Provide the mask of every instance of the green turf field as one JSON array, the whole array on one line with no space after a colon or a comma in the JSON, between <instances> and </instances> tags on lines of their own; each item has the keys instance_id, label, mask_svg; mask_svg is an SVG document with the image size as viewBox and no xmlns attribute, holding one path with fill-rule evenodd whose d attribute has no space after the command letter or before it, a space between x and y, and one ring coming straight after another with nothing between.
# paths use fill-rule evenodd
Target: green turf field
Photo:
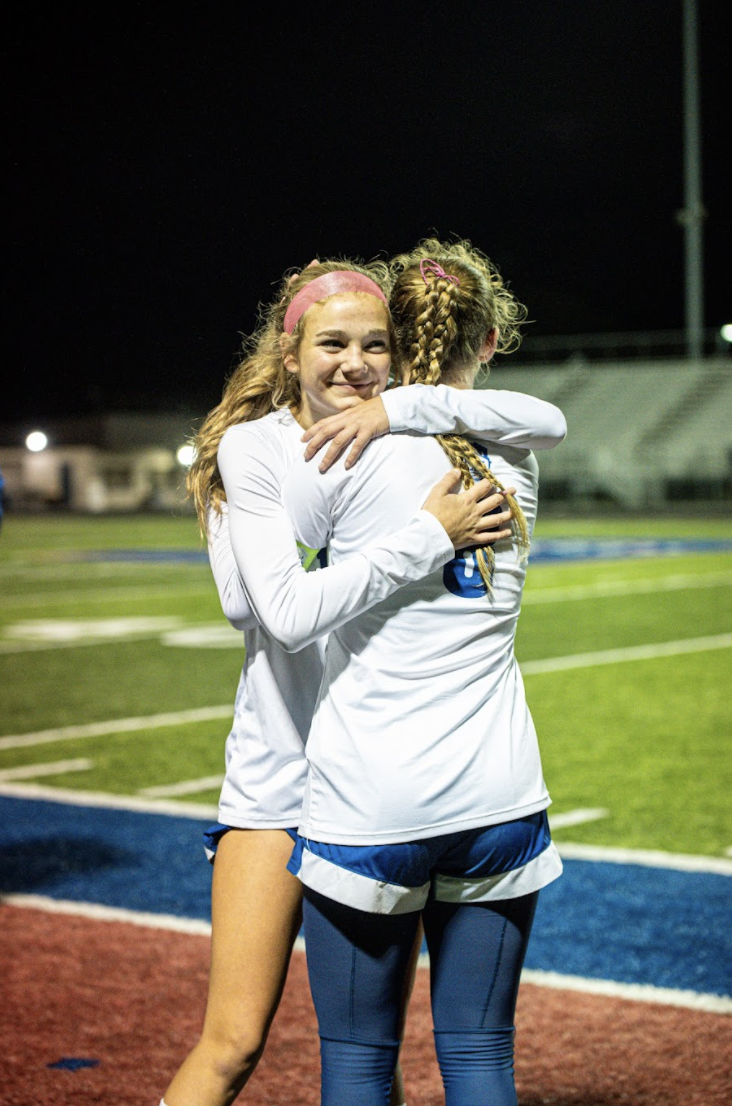
<instances>
[{"instance_id":1,"label":"green turf field","mask_svg":"<svg viewBox=\"0 0 732 1106\"><path fill-rule=\"evenodd\" d=\"M134 795L182 784L181 801L215 803L228 725L226 716L145 728L149 716L232 705L241 663L241 638L224 623L207 564L166 559L142 562L103 559L104 550L201 550L192 518L29 518L9 516L0 535L0 735L13 736L129 718L143 719L132 729L28 743L0 741L0 782ZM559 840L723 856L732 846L732 710L730 697L732 628L732 553L706 553L661 557L538 564L530 568L516 647L543 750L545 773L554 800L553 815L589 808L607 810L607 816L554 831ZM536 538L732 538L732 522L721 520L552 520L537 526ZM648 655L599 663L598 653L651 645ZM670 642L687 643L664 654L658 647ZM569 669L560 658L585 655Z\"/></svg>"}]
</instances>

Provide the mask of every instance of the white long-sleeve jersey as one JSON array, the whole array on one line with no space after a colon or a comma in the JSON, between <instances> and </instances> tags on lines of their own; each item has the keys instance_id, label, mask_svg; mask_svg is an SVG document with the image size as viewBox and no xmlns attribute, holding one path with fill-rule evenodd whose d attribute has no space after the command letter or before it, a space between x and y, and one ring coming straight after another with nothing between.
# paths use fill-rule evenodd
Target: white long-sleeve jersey
<instances>
[{"instance_id":1,"label":"white long-sleeve jersey","mask_svg":"<svg viewBox=\"0 0 732 1106\"><path fill-rule=\"evenodd\" d=\"M346 561L323 572L305 574L281 495L282 483L292 463L302 455L301 429L288 412L278 412L256 422L230 428L221 444L219 462L227 495L225 514L210 519L209 554L224 613L245 634L246 658L237 693L234 721L226 746L226 774L218 816L229 825L257 828L284 828L297 824L306 776L304 749L322 674L323 634L410 582L421 578L453 558L454 550L436 518L418 509L397 532L367 544ZM397 390L384 398L392 428L421 424L425 433L460 431L467 423L479 435L493 439L504 437L548 448L561 440L566 430L561 412L548 403L514 393L464 392L415 386Z\"/></svg>"},{"instance_id":2,"label":"white long-sleeve jersey","mask_svg":"<svg viewBox=\"0 0 732 1106\"><path fill-rule=\"evenodd\" d=\"M309 770L299 832L314 840L344 844L394 843L439 835L515 819L548 807L550 800L543 778L537 739L512 648L526 570L513 542L497 543L492 595L487 593L471 551L460 552L447 566L413 583L333 632L329 637L323 681L307 745ZM396 433L373 444L352 470L339 463L323 476L298 460L285 480L284 501L301 541L327 542L335 565L406 518L450 465L445 454L434 439ZM506 486L514 485L531 531L536 516L538 467L532 453L508 447L487 447L490 469Z\"/></svg>"}]
</instances>

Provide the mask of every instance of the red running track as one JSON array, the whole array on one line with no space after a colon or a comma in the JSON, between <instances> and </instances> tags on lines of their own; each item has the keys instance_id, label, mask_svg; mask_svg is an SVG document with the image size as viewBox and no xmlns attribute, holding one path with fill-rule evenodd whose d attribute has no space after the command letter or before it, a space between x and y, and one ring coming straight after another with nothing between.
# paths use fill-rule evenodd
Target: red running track
<instances>
[{"instance_id":1,"label":"red running track","mask_svg":"<svg viewBox=\"0 0 732 1106\"><path fill-rule=\"evenodd\" d=\"M0 976L3 998L0 1007L0 1104L8 1106L156 1106L175 1069L196 1039L205 1002L209 939L117 922L103 922L4 905L0 907ZM519 999L516 1067L520 1106L729 1106L732 1099L732 1017L525 985ZM304 957L296 952L282 1004L263 1061L239 1100L249 1106L318 1106L318 1050L314 1016L307 987ZM419 971L410 1013L403 1056L409 1106L440 1106L444 1101L432 1047L427 972ZM47 1067L63 1058L97 1060L99 1065L72 1070Z\"/></svg>"}]
</instances>

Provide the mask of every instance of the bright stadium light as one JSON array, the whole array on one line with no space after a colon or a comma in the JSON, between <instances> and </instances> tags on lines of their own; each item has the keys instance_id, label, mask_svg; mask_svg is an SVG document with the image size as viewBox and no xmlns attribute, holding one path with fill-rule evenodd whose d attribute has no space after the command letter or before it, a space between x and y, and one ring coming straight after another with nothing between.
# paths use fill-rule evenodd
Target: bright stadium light
<instances>
[{"instance_id":1,"label":"bright stadium light","mask_svg":"<svg viewBox=\"0 0 732 1106\"><path fill-rule=\"evenodd\" d=\"M29 433L25 442L27 448L32 452L41 452L48 446L48 437L41 431L34 431Z\"/></svg>"},{"instance_id":2,"label":"bright stadium light","mask_svg":"<svg viewBox=\"0 0 732 1106\"><path fill-rule=\"evenodd\" d=\"M195 448L191 444L185 444L178 448L176 456L178 461L183 467L190 467L196 456Z\"/></svg>"},{"instance_id":3,"label":"bright stadium light","mask_svg":"<svg viewBox=\"0 0 732 1106\"><path fill-rule=\"evenodd\" d=\"M727 342L732 343L732 323L721 326L720 333L722 339Z\"/></svg>"}]
</instances>

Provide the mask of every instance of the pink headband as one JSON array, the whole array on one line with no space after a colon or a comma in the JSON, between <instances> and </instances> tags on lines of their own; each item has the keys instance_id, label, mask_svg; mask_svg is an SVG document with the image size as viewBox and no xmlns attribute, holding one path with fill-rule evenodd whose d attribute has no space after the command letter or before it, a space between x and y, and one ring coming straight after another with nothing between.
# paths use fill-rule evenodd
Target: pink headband
<instances>
[{"instance_id":1,"label":"pink headband","mask_svg":"<svg viewBox=\"0 0 732 1106\"><path fill-rule=\"evenodd\" d=\"M436 278L444 278L458 286L460 282L456 276L448 274L445 271L436 261L427 258L420 262L420 272L426 285L428 284L426 271Z\"/></svg>"},{"instance_id":2,"label":"pink headband","mask_svg":"<svg viewBox=\"0 0 732 1106\"><path fill-rule=\"evenodd\" d=\"M340 270L325 274L311 281L295 295L286 312L284 322L284 330L288 333L292 333L300 318L313 304L327 297L344 292L359 292L374 295L388 305L386 296L376 283L368 277L358 272Z\"/></svg>"}]
</instances>

